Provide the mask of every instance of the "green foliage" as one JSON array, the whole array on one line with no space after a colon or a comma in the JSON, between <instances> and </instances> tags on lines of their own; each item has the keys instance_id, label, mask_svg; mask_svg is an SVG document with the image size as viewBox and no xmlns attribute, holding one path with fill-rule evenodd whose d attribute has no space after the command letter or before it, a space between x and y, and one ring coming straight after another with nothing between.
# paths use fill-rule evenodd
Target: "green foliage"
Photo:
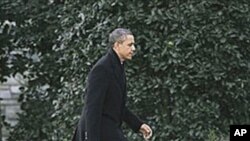
<instances>
[{"instance_id":1,"label":"green foliage","mask_svg":"<svg viewBox=\"0 0 250 141\"><path fill-rule=\"evenodd\" d=\"M2 82L6 81L6 76L9 76L11 71L9 69L8 64L7 66L8 60L8 53L10 49L10 48L7 47L10 46L11 42L11 38L14 33L13 29L15 28L15 23L11 21L10 21L6 18L8 15L8 13L6 12L4 12L8 10L7 6L6 8L5 5L9 2L6 0L4 0L0 2L0 38L0 66L1 64L0 71L0 82Z\"/></svg>"},{"instance_id":2,"label":"green foliage","mask_svg":"<svg viewBox=\"0 0 250 141\"><path fill-rule=\"evenodd\" d=\"M42 140L51 141L59 141L70 140L82 109L82 97L84 93L85 81L88 71L98 58L104 54L107 48L108 33L117 27L127 27L136 35L137 53L132 61L127 63L128 91L128 106L144 120L152 126L154 131L153 141L202 140L216 140L228 135L229 125L250 123L249 112L250 70L249 42L250 30L250 2L245 0L239 1L220 1L216 0L208 1L165 1L161 0L145 1L134 1L112 0L107 2L102 0L93 1L33 0L20 0L13 2L9 0L4 0L1 4L1 30L9 27L2 26L4 21L14 21L16 25L13 32L1 32L1 59L8 73L0 72L4 76L11 74L21 73L26 81L20 99L22 112L19 116L19 123L12 128L10 141ZM129 140L141 140L140 136L134 134L125 126Z\"/></svg>"}]
</instances>

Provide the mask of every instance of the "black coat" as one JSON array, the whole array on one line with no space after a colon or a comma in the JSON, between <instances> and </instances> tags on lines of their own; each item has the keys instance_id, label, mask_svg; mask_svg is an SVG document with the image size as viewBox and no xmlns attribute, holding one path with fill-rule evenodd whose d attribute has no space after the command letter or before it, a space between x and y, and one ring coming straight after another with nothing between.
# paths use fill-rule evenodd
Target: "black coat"
<instances>
[{"instance_id":1,"label":"black coat","mask_svg":"<svg viewBox=\"0 0 250 141\"><path fill-rule=\"evenodd\" d=\"M142 121L138 119L135 115L128 110L125 105L126 101L126 81L124 68L119 59L118 56L113 49L110 49L105 56L102 57L94 66L91 70L88 76L86 89L84 110L83 111L72 141L127 141L123 134L121 128L122 121L125 121L136 133L142 124Z\"/></svg>"}]
</instances>

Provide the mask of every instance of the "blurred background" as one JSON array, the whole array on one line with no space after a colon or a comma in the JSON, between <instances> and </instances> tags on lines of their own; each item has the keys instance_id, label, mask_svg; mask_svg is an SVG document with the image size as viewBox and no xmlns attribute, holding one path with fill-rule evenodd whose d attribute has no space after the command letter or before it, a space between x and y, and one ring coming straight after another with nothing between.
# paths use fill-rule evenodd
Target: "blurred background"
<instances>
[{"instance_id":1,"label":"blurred background","mask_svg":"<svg viewBox=\"0 0 250 141\"><path fill-rule=\"evenodd\" d=\"M199 0L153 0L149 1L141 0L46 0L0 0L0 7L0 137L0 141L69 141L72 137L76 124L80 117L81 111L84 105L83 100L86 76L94 63L108 50L108 34L117 27L129 28L134 34L136 42L136 54L133 60L127 63L126 70L128 86L128 101L127 106L143 120L152 126L154 134L151 141L223 141L229 140L229 125L236 124L250 124L250 11L250 0ZM124 123L123 127L126 135L130 141L139 141L143 140L141 136L133 133Z\"/></svg>"}]
</instances>

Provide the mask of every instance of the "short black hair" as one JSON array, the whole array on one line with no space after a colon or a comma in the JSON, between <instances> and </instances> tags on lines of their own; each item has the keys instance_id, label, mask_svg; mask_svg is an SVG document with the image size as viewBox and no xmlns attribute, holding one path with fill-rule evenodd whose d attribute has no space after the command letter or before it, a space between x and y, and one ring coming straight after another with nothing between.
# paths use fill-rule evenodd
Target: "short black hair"
<instances>
[{"instance_id":1,"label":"short black hair","mask_svg":"<svg viewBox=\"0 0 250 141\"><path fill-rule=\"evenodd\" d=\"M121 28L116 28L116 29L112 31L109 35L109 46L112 47L113 47L115 42L123 42L125 40L127 35L133 35L131 31L129 29Z\"/></svg>"}]
</instances>

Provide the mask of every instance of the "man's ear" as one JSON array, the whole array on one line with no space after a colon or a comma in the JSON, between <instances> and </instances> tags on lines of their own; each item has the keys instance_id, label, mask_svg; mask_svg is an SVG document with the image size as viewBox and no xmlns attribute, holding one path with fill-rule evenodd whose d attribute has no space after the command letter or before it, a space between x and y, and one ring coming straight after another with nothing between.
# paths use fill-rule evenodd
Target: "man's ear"
<instances>
[{"instance_id":1,"label":"man's ear","mask_svg":"<svg viewBox=\"0 0 250 141\"><path fill-rule=\"evenodd\" d=\"M116 49L119 47L119 43L117 42L115 42L113 48Z\"/></svg>"}]
</instances>

